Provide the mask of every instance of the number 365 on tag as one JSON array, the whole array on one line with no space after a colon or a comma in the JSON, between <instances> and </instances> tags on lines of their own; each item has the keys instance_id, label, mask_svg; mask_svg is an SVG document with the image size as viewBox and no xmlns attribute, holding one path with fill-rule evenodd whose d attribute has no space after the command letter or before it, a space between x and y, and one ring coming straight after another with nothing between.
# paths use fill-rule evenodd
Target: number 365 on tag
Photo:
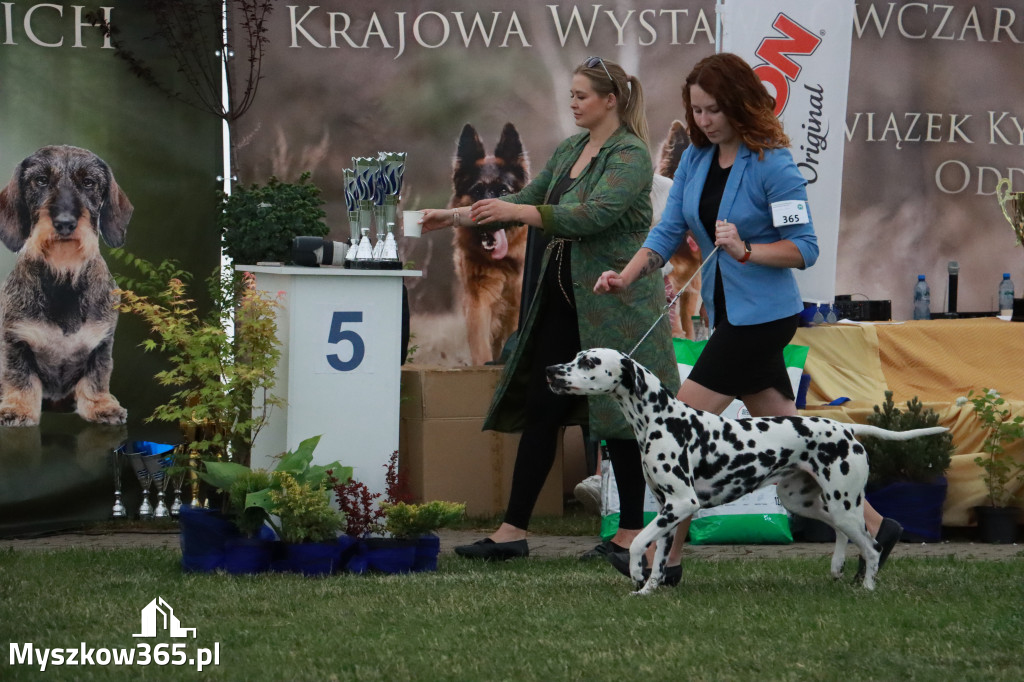
<instances>
[{"instance_id":1,"label":"number 365 on tag","mask_svg":"<svg viewBox=\"0 0 1024 682\"><path fill-rule=\"evenodd\" d=\"M806 200L788 200L773 203L771 204L773 223L774 227L784 227L809 223L810 221L808 204Z\"/></svg>"}]
</instances>

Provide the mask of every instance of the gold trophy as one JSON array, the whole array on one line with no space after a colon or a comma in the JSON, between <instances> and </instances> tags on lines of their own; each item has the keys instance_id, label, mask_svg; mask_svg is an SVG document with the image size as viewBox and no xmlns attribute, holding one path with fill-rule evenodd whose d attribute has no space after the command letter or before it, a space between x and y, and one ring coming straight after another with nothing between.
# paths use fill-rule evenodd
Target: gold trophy
<instances>
[{"instance_id":1,"label":"gold trophy","mask_svg":"<svg viewBox=\"0 0 1024 682\"><path fill-rule=\"evenodd\" d=\"M1024 242L1024 192L1010 192L1010 182L1008 178L1002 178L996 186L996 197L1000 204L1003 213L1015 233L1018 246Z\"/></svg>"}]
</instances>

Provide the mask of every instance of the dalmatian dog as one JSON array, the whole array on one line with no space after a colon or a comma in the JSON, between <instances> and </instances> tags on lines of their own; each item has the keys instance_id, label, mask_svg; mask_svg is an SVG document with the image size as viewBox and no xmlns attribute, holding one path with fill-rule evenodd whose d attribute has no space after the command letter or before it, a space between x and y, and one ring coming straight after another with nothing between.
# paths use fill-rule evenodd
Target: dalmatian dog
<instances>
[{"instance_id":1,"label":"dalmatian dog","mask_svg":"<svg viewBox=\"0 0 1024 682\"><path fill-rule=\"evenodd\" d=\"M777 494L783 505L793 513L827 522L837 533L831 565L832 576L841 577L848 538L856 544L866 564L863 586L873 590L880 552L865 527L862 507L868 472L866 450L853 436L866 435L891 440L903 440L945 432L944 426L896 432L867 425L843 423L819 417L778 417L731 419L688 407L663 386L655 375L619 351L608 349L582 350L571 362L546 368L549 387L554 393L585 395L609 394L619 403L641 446L644 478L662 509L630 545L630 575L640 588L635 594L650 594L662 580L673 532L679 523L699 509L725 504L761 487L777 482ZM649 579L642 581L642 558L650 542L658 542Z\"/></svg>"}]
</instances>

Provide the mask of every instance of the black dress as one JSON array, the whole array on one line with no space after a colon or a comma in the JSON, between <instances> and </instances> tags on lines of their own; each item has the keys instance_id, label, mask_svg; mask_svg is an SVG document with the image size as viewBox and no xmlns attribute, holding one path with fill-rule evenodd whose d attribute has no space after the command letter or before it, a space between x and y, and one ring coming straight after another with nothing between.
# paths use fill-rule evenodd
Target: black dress
<instances>
[{"instance_id":1,"label":"black dress","mask_svg":"<svg viewBox=\"0 0 1024 682\"><path fill-rule=\"evenodd\" d=\"M728 319L728 309L720 272L716 266L714 293L715 324L714 331L689 375L689 379L715 392L736 397L756 393L773 387L790 400L795 398L783 355L783 349L792 340L798 325L798 315L756 325L733 326ZM715 241L715 229L722 197L732 168L720 168L716 149L703 189L699 205L699 217L711 240Z\"/></svg>"}]
</instances>

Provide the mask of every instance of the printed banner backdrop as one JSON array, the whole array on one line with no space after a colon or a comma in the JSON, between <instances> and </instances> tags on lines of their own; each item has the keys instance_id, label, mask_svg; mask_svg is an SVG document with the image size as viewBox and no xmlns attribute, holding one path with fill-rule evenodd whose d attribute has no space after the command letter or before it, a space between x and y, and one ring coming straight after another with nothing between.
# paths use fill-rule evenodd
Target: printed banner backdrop
<instances>
[{"instance_id":1,"label":"printed banner backdrop","mask_svg":"<svg viewBox=\"0 0 1024 682\"><path fill-rule=\"evenodd\" d=\"M835 298L835 278L842 188L844 147L837 133L845 118L854 0L817 0L812 3L796 0L723 0L719 5L722 51L738 54L750 64L776 99L776 112L792 142L791 149L794 159L808 183L807 192L819 248L819 257L813 267L796 273L804 301L829 302Z\"/></svg>"},{"instance_id":2,"label":"printed banner backdrop","mask_svg":"<svg viewBox=\"0 0 1024 682\"><path fill-rule=\"evenodd\" d=\"M715 51L715 1L586 3L525 1L513 5L497 0L424 3L387 0L371 4L337 0L330 2L290 2L273 15L269 29L270 49L262 95L240 127L240 168L245 182L263 182L273 173L290 179L307 169L323 189L333 237L348 238L342 175L353 157L400 150L408 153L404 209L445 206L452 194L452 162L463 126L472 125L491 154L506 123L513 123L533 168L544 164L557 142L574 132L567 93L571 71L585 56L598 55L617 61L643 81L655 157L672 121L682 118L680 84L695 61ZM835 239L835 282L829 282L827 255L807 275L825 274L816 289L870 299L890 299L895 320L910 318L913 286L920 272L931 282L934 312L944 311L947 261L959 260L959 311L993 311L1000 274L1009 271L1023 289L1022 255L993 195L999 177L1011 177L1017 190L1024 188L1024 80L1016 77L1024 50L1024 13L982 2L953 1L940 6L909 2L858 2L853 10L846 120L824 109L838 102L843 68L819 76L801 55L791 55L808 87L827 86L818 132L802 130L819 102L799 83L790 87L799 98L788 106L801 121L788 125L795 156L806 157L816 145L820 183L842 183L841 214L812 205L824 246ZM470 364L460 282L455 270L451 230L400 241L401 256L425 274L409 283L415 363ZM818 37L842 44L842 31L818 16L802 25ZM755 32L764 39L780 34L770 26L783 7L761 1L770 22ZM735 30L748 27L746 12L741 12Z\"/></svg>"},{"instance_id":3,"label":"printed banner backdrop","mask_svg":"<svg viewBox=\"0 0 1024 682\"><path fill-rule=\"evenodd\" d=\"M20 162L45 145L70 145L88 149L105 161L135 209L126 231L125 249L152 262L173 257L196 276L198 300L206 300L203 280L219 262L219 242L214 226L221 145L219 120L157 92L132 75L85 15L104 10L121 35L175 89L183 88L171 57L145 38L155 32L149 16L133 2L107 0L103 2L62 3L8 2L0 4L0 134L0 188L6 187ZM179 438L176 427L144 422L166 393L151 377L162 368L159 355L143 352L139 345L148 334L141 322L121 314L114 341L111 392L128 412L128 424L119 427L88 422L72 412L43 411L39 426L0 427L0 535L109 518L113 499L112 450L128 439L167 441ZM0 283L6 280L20 257L3 246L0 250ZM138 505L139 487L131 473L125 473L125 503ZM101 243L101 252L117 279L120 272ZM55 323L48 331L55 344L62 337Z\"/></svg>"}]
</instances>

